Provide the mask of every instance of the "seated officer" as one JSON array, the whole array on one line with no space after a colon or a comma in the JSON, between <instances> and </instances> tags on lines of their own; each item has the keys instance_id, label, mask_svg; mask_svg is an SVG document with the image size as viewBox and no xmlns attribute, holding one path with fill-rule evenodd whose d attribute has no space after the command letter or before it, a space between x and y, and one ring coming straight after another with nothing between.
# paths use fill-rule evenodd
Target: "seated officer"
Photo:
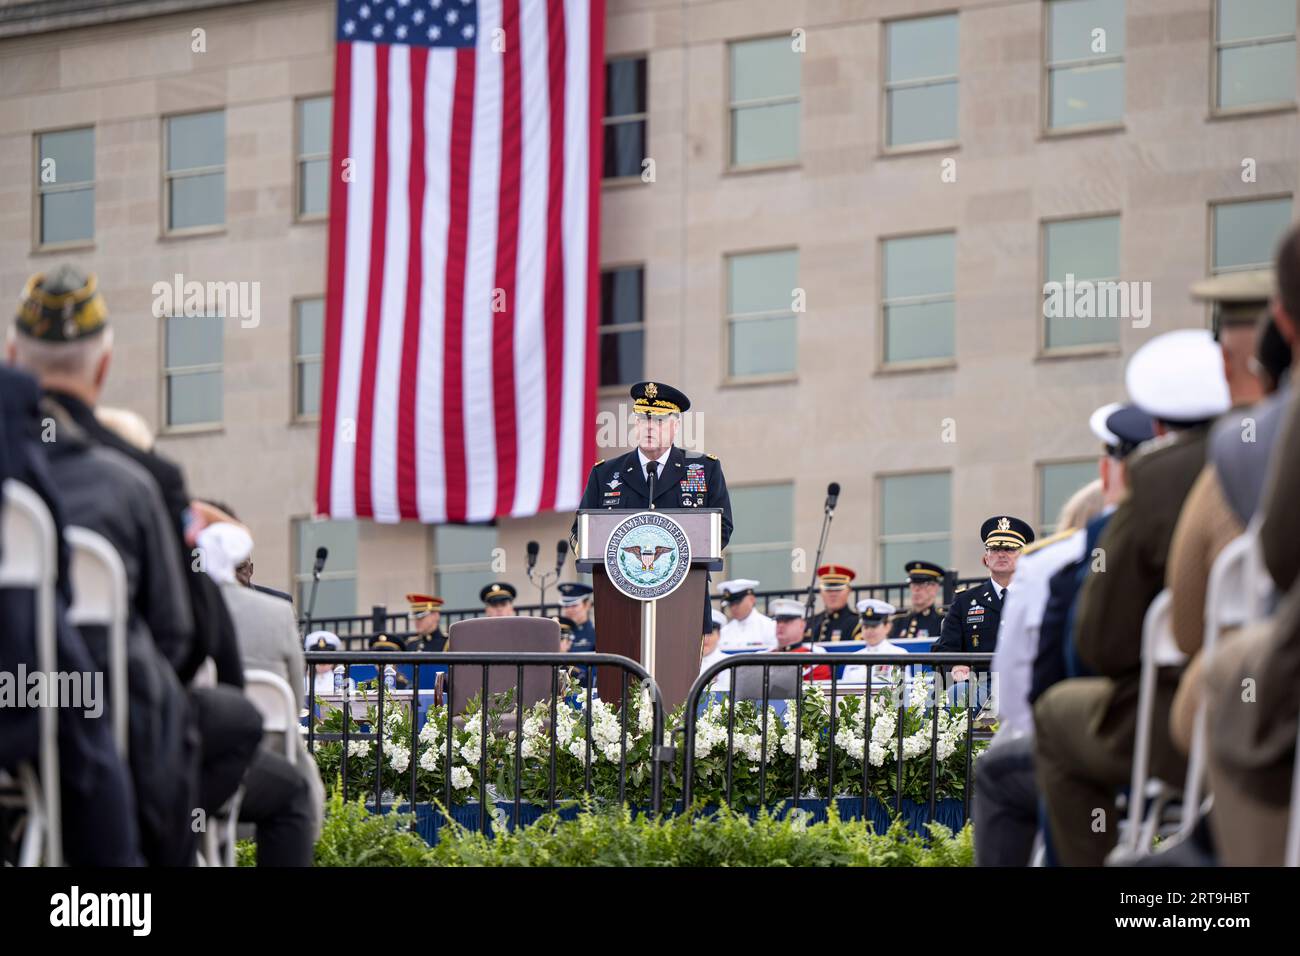
<instances>
[{"instance_id":1,"label":"seated officer","mask_svg":"<svg viewBox=\"0 0 1300 956\"><path fill-rule=\"evenodd\" d=\"M341 640L329 631L318 630L307 634L304 643L304 651L337 651L342 649ZM336 665L329 663L322 664L318 663L312 667L314 677L312 693L316 695L332 694L334 690L333 673Z\"/></svg>"},{"instance_id":2,"label":"seated officer","mask_svg":"<svg viewBox=\"0 0 1300 956\"><path fill-rule=\"evenodd\" d=\"M441 609L445 601L439 597L416 593L410 593L405 596L409 606L409 613L414 623L415 635L407 639L406 649L413 651L439 652L445 649L446 637L440 630Z\"/></svg>"},{"instance_id":3,"label":"seated officer","mask_svg":"<svg viewBox=\"0 0 1300 956\"><path fill-rule=\"evenodd\" d=\"M803 640L814 642L850 640L857 637L858 616L852 608L848 606L851 593L849 586L856 573L847 566L828 564L817 568L817 579L824 609L809 619Z\"/></svg>"},{"instance_id":4,"label":"seated officer","mask_svg":"<svg viewBox=\"0 0 1300 956\"><path fill-rule=\"evenodd\" d=\"M807 653L809 649L801 646L804 639L804 606L798 601L783 598L773 600L769 608L775 623L776 646L771 648L771 652L790 652Z\"/></svg>"},{"instance_id":5,"label":"seated officer","mask_svg":"<svg viewBox=\"0 0 1300 956\"><path fill-rule=\"evenodd\" d=\"M480 590L480 599L485 607L484 616L489 617L500 617L517 616L512 602L517 597L517 592L514 586L506 582L493 582Z\"/></svg>"},{"instance_id":6,"label":"seated officer","mask_svg":"<svg viewBox=\"0 0 1300 956\"><path fill-rule=\"evenodd\" d=\"M568 649L576 653L591 653L596 651L596 633L591 620L593 590L591 586L578 582L565 582L557 586L561 595L560 602L563 618L570 622L572 630L572 642Z\"/></svg>"},{"instance_id":7,"label":"seated officer","mask_svg":"<svg viewBox=\"0 0 1300 956\"><path fill-rule=\"evenodd\" d=\"M775 625L772 619L756 609L755 589L759 586L759 581L751 579L735 579L721 583L719 587L730 619L722 629L720 647L725 650L749 649L754 650L768 650L776 647Z\"/></svg>"},{"instance_id":8,"label":"seated officer","mask_svg":"<svg viewBox=\"0 0 1300 956\"><path fill-rule=\"evenodd\" d=\"M857 609L862 618L860 635L865 647L853 653L860 654L891 654L906 653L905 649L887 639L890 617L897 611L893 605L878 599L866 598L858 602ZM846 667L842 680L847 683L867 683L867 665ZM873 684L888 683L892 680L895 665L876 665L871 668Z\"/></svg>"},{"instance_id":9,"label":"seated officer","mask_svg":"<svg viewBox=\"0 0 1300 956\"><path fill-rule=\"evenodd\" d=\"M369 649L373 651L396 652L406 651L405 647L395 639L383 634L379 634L370 642ZM396 667L396 687L410 687L407 677ZM376 668L381 680L384 666L377 663Z\"/></svg>"},{"instance_id":10,"label":"seated officer","mask_svg":"<svg viewBox=\"0 0 1300 956\"><path fill-rule=\"evenodd\" d=\"M905 563L905 572L909 575L910 607L908 611L896 615L892 621L888 635L889 641L909 638L926 638L937 639L940 633L943 617L939 614L936 606L945 570L939 565L928 561L915 560Z\"/></svg>"}]
</instances>

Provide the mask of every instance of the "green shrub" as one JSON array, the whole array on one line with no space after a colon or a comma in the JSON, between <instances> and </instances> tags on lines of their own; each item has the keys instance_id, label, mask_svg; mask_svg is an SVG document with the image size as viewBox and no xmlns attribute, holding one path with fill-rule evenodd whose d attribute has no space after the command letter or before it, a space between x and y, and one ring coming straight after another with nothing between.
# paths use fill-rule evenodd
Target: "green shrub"
<instances>
[{"instance_id":1,"label":"green shrub","mask_svg":"<svg viewBox=\"0 0 1300 956\"><path fill-rule=\"evenodd\" d=\"M341 795L341 788L336 788L326 807L321 835L315 847L314 865L319 866L338 867L425 866L429 849L421 837L410 829L413 815L399 813L373 814L367 810L363 798L345 804Z\"/></svg>"}]
</instances>

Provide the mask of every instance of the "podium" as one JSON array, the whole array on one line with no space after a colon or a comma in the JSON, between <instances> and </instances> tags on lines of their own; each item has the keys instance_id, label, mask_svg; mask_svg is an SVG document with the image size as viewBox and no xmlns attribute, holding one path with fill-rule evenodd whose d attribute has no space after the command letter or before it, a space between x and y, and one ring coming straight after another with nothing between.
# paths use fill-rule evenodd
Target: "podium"
<instances>
[{"instance_id":1,"label":"podium","mask_svg":"<svg viewBox=\"0 0 1300 956\"><path fill-rule=\"evenodd\" d=\"M597 615L598 651L625 656L642 664L660 686L666 714L683 701L699 673L705 614L708 598L708 572L722 570L721 509L689 508L681 509L629 510L590 509L578 511L576 568L593 574L594 604ZM689 567L671 592L657 598L639 599L626 593L630 586L617 567L613 570L622 585L611 578L610 565L631 547L611 547L612 536L626 528L630 518L672 519L667 531L675 538L678 527L689 546ZM607 667L597 669L596 682L601 699L617 707L621 693L621 670ZM643 561L658 561L648 549Z\"/></svg>"}]
</instances>

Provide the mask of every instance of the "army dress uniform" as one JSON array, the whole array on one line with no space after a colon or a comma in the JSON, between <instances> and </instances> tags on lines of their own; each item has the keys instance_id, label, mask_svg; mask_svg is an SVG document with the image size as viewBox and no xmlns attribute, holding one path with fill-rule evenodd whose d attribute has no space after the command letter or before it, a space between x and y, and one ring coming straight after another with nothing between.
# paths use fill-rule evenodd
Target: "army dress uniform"
<instances>
[{"instance_id":1,"label":"army dress uniform","mask_svg":"<svg viewBox=\"0 0 1300 956\"><path fill-rule=\"evenodd\" d=\"M838 610L830 611L823 609L809 618L804 635L805 642L832 642L854 640L860 636L860 615L848 604ZM824 592L847 590L856 575L853 570L841 565L827 565L817 568L817 574L820 590Z\"/></svg>"},{"instance_id":2,"label":"army dress uniform","mask_svg":"<svg viewBox=\"0 0 1300 956\"><path fill-rule=\"evenodd\" d=\"M940 639L931 649L935 652L959 653L964 652L989 653L995 650L1004 595L1011 587L1001 588L991 579L963 590L956 595L942 623ZM998 516L987 520L980 530L986 548L1006 548L1019 550L1035 539L1032 528L1023 520L1009 516Z\"/></svg>"},{"instance_id":3,"label":"army dress uniform","mask_svg":"<svg viewBox=\"0 0 1300 956\"><path fill-rule=\"evenodd\" d=\"M894 641L902 639L927 638L937 641L941 632L943 617L938 611L936 605L932 605L924 611L909 610L896 614L892 619L887 640ZM945 572L940 565L928 561L916 560L905 563L905 571L908 575L910 583L916 584L933 583L938 584L942 582Z\"/></svg>"}]
</instances>

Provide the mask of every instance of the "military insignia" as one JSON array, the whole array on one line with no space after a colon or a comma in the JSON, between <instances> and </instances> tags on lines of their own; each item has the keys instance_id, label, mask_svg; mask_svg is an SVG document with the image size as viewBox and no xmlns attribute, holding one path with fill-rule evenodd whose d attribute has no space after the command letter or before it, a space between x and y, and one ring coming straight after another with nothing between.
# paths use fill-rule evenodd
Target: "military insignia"
<instances>
[{"instance_id":1,"label":"military insignia","mask_svg":"<svg viewBox=\"0 0 1300 956\"><path fill-rule=\"evenodd\" d=\"M686 477L679 482L683 494L703 493L707 491L706 479L703 465L694 463L687 466Z\"/></svg>"},{"instance_id":2,"label":"military insignia","mask_svg":"<svg viewBox=\"0 0 1300 956\"><path fill-rule=\"evenodd\" d=\"M972 638L972 646L977 648L979 645L979 640L977 635Z\"/></svg>"},{"instance_id":3,"label":"military insignia","mask_svg":"<svg viewBox=\"0 0 1300 956\"><path fill-rule=\"evenodd\" d=\"M1006 531L1010 529L1010 519L1006 517L1001 517L998 522L997 527L999 531Z\"/></svg>"},{"instance_id":4,"label":"military insignia","mask_svg":"<svg viewBox=\"0 0 1300 956\"><path fill-rule=\"evenodd\" d=\"M652 382L647 384L644 391L645 397L654 400L657 396L658 390L656 384Z\"/></svg>"},{"instance_id":5,"label":"military insignia","mask_svg":"<svg viewBox=\"0 0 1300 956\"><path fill-rule=\"evenodd\" d=\"M617 489L622 482L618 479L617 472L614 477L608 482L607 481L607 486L611 489Z\"/></svg>"}]
</instances>

